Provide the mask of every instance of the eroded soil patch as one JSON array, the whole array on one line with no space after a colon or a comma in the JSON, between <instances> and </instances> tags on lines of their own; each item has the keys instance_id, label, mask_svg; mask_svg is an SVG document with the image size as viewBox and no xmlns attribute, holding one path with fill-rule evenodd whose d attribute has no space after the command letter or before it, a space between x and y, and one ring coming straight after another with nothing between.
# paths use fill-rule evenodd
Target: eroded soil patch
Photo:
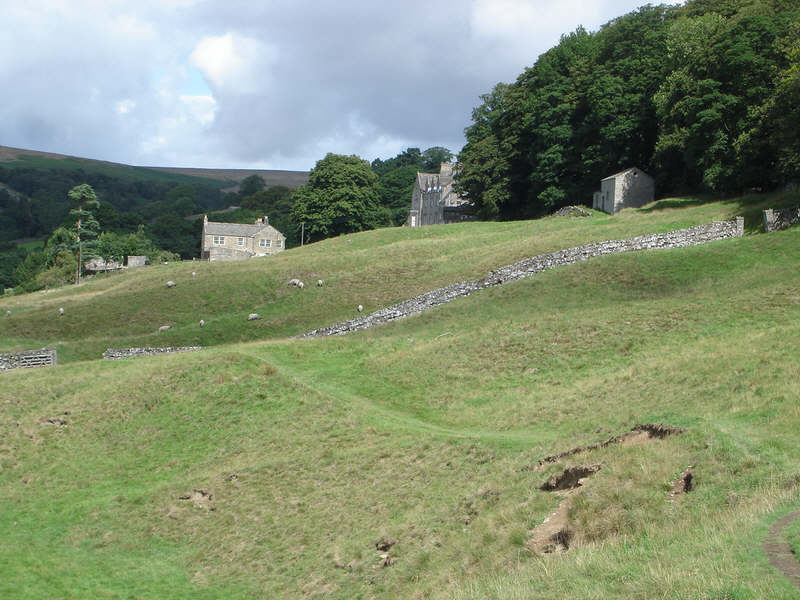
<instances>
[{"instance_id":1,"label":"eroded soil patch","mask_svg":"<svg viewBox=\"0 0 800 600\"><path fill-rule=\"evenodd\" d=\"M580 465L572 467L568 467L560 474L555 475L539 486L542 491L555 491L573 489L582 486L582 480L600 470L601 466L599 463L594 465Z\"/></svg>"},{"instance_id":2,"label":"eroded soil patch","mask_svg":"<svg viewBox=\"0 0 800 600\"><path fill-rule=\"evenodd\" d=\"M692 471L692 466L689 466L676 480L672 482L672 488L669 494L672 497L686 493L687 493L693 489L693 481L694 477Z\"/></svg>"},{"instance_id":3,"label":"eroded soil patch","mask_svg":"<svg viewBox=\"0 0 800 600\"><path fill-rule=\"evenodd\" d=\"M636 425L629 431L611 438L603 442L576 447L559 453L548 456L539 460L537 466L540 468L549 463L553 463L563 458L584 452L606 447L613 444L631 445L646 442L652 439L663 439L670 435L682 434L685 430L682 428L659 424L648 423Z\"/></svg>"},{"instance_id":4,"label":"eroded soil patch","mask_svg":"<svg viewBox=\"0 0 800 600\"><path fill-rule=\"evenodd\" d=\"M532 531L528 543L528 547L535 552L551 553L567 551L574 537L574 532L569 527L568 512L573 492L567 492L557 509Z\"/></svg>"},{"instance_id":5,"label":"eroded soil patch","mask_svg":"<svg viewBox=\"0 0 800 600\"><path fill-rule=\"evenodd\" d=\"M785 516L776 522L770 529L766 539L763 544L763 548L769 560L770 564L786 576L796 587L800 587L800 563L786 540L783 532L786 527L800 517L800 511L795 511Z\"/></svg>"}]
</instances>

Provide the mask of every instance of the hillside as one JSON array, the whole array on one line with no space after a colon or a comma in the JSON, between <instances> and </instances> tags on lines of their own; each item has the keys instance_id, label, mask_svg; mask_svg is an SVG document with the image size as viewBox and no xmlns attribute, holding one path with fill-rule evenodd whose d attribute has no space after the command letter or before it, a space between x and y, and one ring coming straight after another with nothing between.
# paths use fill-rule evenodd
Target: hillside
<instances>
[{"instance_id":1,"label":"hillside","mask_svg":"<svg viewBox=\"0 0 800 600\"><path fill-rule=\"evenodd\" d=\"M126 180L134 179L145 180L177 181L184 184L200 181L217 185L222 187L235 189L242 180L251 175L260 175L268 186L283 185L293 189L307 182L308 176L307 172L278 170L238 169L202 169L194 168L133 166L105 161L77 157L60 154L0 146L0 166L8 168L20 167L37 168L81 169L87 172L95 172Z\"/></svg>"},{"instance_id":2,"label":"hillside","mask_svg":"<svg viewBox=\"0 0 800 600\"><path fill-rule=\"evenodd\" d=\"M759 209L798 198L755 196L726 201L670 200L616 215L370 231L320 242L266 259L233 264L189 263L156 266L56 291L0 299L0 343L5 350L55 344L61 366L0 375L0 530L0 595L11 598L70 597L204 598L257 597L358 598L752 598L799 597L797 588L771 567L761 547L771 523L800 506L800 469L797 359L800 349L800 229L758 234ZM667 230L744 214L746 236L679 250L640 252L599 258L471 295L417 316L348 336L300 340L288 337L353 315L357 303L367 311L541 252L589 242ZM213 346L198 352L114 362L96 360L106 346L190 345ZM551 554L542 551L540 524L561 505L565 533ZM569 467L583 467L583 486L564 491L543 491L540 486ZM688 493L668 493L690 464L694 485ZM661 438L633 428L653 422L676 428ZM291 276L325 283L300 290L285 285ZM540 459L586 445L597 446L547 462ZM262 320L247 322L248 312L261 312ZM175 325L165 334L154 333L161 324Z\"/></svg>"}]
</instances>

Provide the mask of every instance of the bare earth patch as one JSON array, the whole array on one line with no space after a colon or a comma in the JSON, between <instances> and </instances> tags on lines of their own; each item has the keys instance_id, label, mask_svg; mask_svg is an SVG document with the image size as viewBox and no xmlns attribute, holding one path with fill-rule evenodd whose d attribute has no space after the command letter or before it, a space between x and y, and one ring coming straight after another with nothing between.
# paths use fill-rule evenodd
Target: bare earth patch
<instances>
[{"instance_id":1,"label":"bare earth patch","mask_svg":"<svg viewBox=\"0 0 800 600\"><path fill-rule=\"evenodd\" d=\"M800 564L784 537L783 532L786 527L800 517L800 511L795 511L785 516L776 522L770 529L766 539L763 544L763 548L769 560L770 564L786 576L796 587L800 587Z\"/></svg>"},{"instance_id":2,"label":"bare earth patch","mask_svg":"<svg viewBox=\"0 0 800 600\"><path fill-rule=\"evenodd\" d=\"M576 492L570 491L565 493L564 497L555 512L550 515L537 527L532 532L527 546L534 552L554 553L568 550L575 534L569 527L568 512L571 498Z\"/></svg>"}]
</instances>

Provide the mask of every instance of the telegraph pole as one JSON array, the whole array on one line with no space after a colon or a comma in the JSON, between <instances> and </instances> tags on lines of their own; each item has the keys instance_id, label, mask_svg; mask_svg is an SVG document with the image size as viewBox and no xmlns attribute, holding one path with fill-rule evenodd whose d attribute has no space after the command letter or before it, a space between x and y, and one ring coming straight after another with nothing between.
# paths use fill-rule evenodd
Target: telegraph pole
<instances>
[{"instance_id":1,"label":"telegraph pole","mask_svg":"<svg viewBox=\"0 0 800 600\"><path fill-rule=\"evenodd\" d=\"M304 222L302 222L301 225L301 248L304 244Z\"/></svg>"}]
</instances>

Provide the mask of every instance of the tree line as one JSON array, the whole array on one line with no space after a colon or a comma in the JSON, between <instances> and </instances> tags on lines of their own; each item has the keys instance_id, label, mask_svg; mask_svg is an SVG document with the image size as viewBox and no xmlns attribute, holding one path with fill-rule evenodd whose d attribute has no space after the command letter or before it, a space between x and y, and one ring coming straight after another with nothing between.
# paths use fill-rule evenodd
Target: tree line
<instances>
[{"instance_id":1,"label":"tree line","mask_svg":"<svg viewBox=\"0 0 800 600\"><path fill-rule=\"evenodd\" d=\"M800 123L796 114L800 99L800 8L794 0L688 0L683 6L647 6L611 21L593 34L579 27L542 55L511 84L500 83L482 97L465 132L467 142L460 154L456 188L471 200L483 218L514 219L536 217L568 204L588 204L601 178L635 164L655 176L658 195L704 192L728 194L750 189L770 190L800 179Z\"/></svg>"},{"instance_id":2,"label":"tree line","mask_svg":"<svg viewBox=\"0 0 800 600\"><path fill-rule=\"evenodd\" d=\"M453 159L453 154L444 147L426 149L410 148L387 160L376 159L371 163L356 156L329 154L312 168L308 184L296 190L283 186L268 187L258 174L244 178L236 192L223 192L211 185L142 180L125 181L117 177L74 169L0 168L0 266L0 287L30 291L79 280L84 261L94 256L121 262L128 255L147 255L152 261L186 259L199 256L202 227L201 213L209 213L212 220L227 222L252 222L257 217L268 215L273 226L286 235L288 248L305 243L356 231L404 223L417 170L438 171L439 164ZM25 237L46 239L40 247L20 246L11 240Z\"/></svg>"}]
</instances>

